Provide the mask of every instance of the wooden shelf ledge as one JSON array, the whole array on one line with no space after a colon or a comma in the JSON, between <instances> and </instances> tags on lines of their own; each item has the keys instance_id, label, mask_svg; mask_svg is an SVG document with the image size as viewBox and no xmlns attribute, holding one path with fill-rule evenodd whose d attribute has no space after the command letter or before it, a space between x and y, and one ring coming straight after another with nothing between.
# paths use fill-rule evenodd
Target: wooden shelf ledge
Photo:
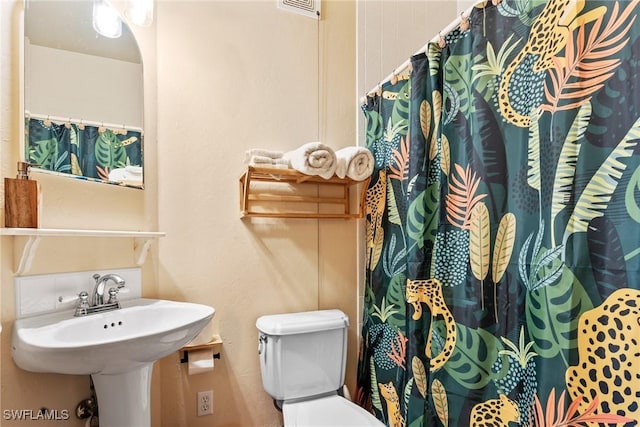
<instances>
[{"instance_id":1,"label":"wooden shelf ledge","mask_svg":"<svg viewBox=\"0 0 640 427\"><path fill-rule=\"evenodd\" d=\"M213 335L211 339L208 343L192 345L188 344L184 346L179 350L182 354L180 361L182 363L187 363L189 359L188 356L189 352L203 349L207 349L211 348L213 353L213 358L220 359L220 348L223 342L219 335Z\"/></svg>"},{"instance_id":2,"label":"wooden shelf ledge","mask_svg":"<svg viewBox=\"0 0 640 427\"><path fill-rule=\"evenodd\" d=\"M327 179L317 176L306 175L293 169L248 166L246 170L239 179L240 189L240 211L242 217L285 218L296 219L356 219L364 217L364 206L366 191L370 178L362 181L356 181L349 178L340 178L336 176ZM275 187L282 189L293 185L310 186L331 186L337 190L331 190L339 194L332 196L311 196L281 191L275 191ZM286 208L285 203L304 204L314 204L314 209L291 210ZM352 201L352 195L355 188L357 195L357 207L355 211L351 211ZM257 202L276 209L264 211L255 209ZM257 188L256 183L274 184L272 188ZM331 212L321 212L320 207L332 207Z\"/></svg>"}]
</instances>

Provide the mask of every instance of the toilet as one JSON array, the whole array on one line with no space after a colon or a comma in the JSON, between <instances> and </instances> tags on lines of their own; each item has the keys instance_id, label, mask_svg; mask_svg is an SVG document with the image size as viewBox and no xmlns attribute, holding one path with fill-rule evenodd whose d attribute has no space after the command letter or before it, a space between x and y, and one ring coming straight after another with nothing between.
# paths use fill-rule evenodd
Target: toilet
<instances>
[{"instance_id":1,"label":"toilet","mask_svg":"<svg viewBox=\"0 0 640 427\"><path fill-rule=\"evenodd\" d=\"M285 427L368 426L384 426L372 414L339 394L344 384L346 361L348 317L341 311L335 309L263 316L257 319L256 326L259 331L258 349L263 386L265 390L282 410Z\"/></svg>"}]
</instances>

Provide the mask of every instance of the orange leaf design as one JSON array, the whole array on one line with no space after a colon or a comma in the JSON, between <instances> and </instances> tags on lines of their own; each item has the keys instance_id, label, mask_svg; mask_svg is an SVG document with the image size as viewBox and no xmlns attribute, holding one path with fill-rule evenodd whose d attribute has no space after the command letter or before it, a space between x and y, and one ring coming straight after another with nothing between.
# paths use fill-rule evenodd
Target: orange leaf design
<instances>
[{"instance_id":1,"label":"orange leaf design","mask_svg":"<svg viewBox=\"0 0 640 427\"><path fill-rule=\"evenodd\" d=\"M409 168L409 135L405 138L401 138L400 145L400 151L392 149L394 164L390 165L389 168L390 173L388 175L389 178L392 179L402 180L408 178Z\"/></svg>"},{"instance_id":2,"label":"orange leaf design","mask_svg":"<svg viewBox=\"0 0 640 427\"><path fill-rule=\"evenodd\" d=\"M604 13L595 20L591 29L587 31L585 22L578 27L576 37L568 37L564 52L565 57L553 57L553 63L554 67L549 70L550 83L545 83L544 91L548 104L541 105L541 109L552 113L562 110L569 110L577 108L589 101L594 93L603 87L606 81L614 74L615 70L620 64L620 59L607 59L628 44L629 38L624 38L635 20L635 14L623 28L624 23L640 0L634 0L629 5L618 17L619 7L618 1L614 4L611 16L603 29Z\"/></svg>"},{"instance_id":3,"label":"orange leaf design","mask_svg":"<svg viewBox=\"0 0 640 427\"><path fill-rule=\"evenodd\" d=\"M400 330L396 335L391 346L391 351L386 354L395 364L401 368L406 370L405 364L406 360L405 353L406 355L406 344L408 340Z\"/></svg>"},{"instance_id":4,"label":"orange leaf design","mask_svg":"<svg viewBox=\"0 0 640 427\"><path fill-rule=\"evenodd\" d=\"M464 170L460 164L454 164L455 173L451 173L449 185L449 193L446 197L446 203L447 219L451 224L456 225L465 230L469 230L471 226L471 213L476 204L486 197L486 194L475 195L481 181L471 169L469 165Z\"/></svg>"},{"instance_id":5,"label":"orange leaf design","mask_svg":"<svg viewBox=\"0 0 640 427\"><path fill-rule=\"evenodd\" d=\"M100 168L102 167L96 165L96 170L101 180L108 181L109 179L109 167L107 166L103 167L105 168Z\"/></svg>"},{"instance_id":6,"label":"orange leaf design","mask_svg":"<svg viewBox=\"0 0 640 427\"><path fill-rule=\"evenodd\" d=\"M582 414L578 413L578 407L583 398L582 394L571 402L565 414L564 408L565 404L565 391L562 392L556 404L555 395L555 387L550 392L548 398L546 412L542 407L542 405L537 395L534 396L534 401L532 410L533 416L533 427L581 427L588 423L612 424L616 425L636 421L620 415L608 413L604 414L596 414L595 412L599 406L599 401L597 396L590 402L588 406Z\"/></svg>"}]
</instances>

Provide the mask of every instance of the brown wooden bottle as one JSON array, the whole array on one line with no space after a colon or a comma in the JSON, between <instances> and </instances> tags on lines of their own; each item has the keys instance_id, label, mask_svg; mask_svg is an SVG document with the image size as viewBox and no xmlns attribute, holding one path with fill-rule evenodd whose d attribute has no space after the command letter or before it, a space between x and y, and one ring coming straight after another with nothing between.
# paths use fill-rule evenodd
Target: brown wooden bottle
<instances>
[{"instance_id":1,"label":"brown wooden bottle","mask_svg":"<svg viewBox=\"0 0 640 427\"><path fill-rule=\"evenodd\" d=\"M5 227L16 228L38 228L38 185L36 181L29 179L28 170L30 165L25 162L17 162L18 173L16 179L8 178L4 178L5 202Z\"/></svg>"}]
</instances>

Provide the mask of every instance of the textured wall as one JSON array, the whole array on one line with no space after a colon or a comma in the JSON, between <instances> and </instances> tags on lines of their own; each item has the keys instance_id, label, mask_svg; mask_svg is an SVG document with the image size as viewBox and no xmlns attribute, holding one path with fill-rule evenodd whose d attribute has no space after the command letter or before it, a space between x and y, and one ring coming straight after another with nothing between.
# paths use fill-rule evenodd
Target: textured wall
<instances>
[{"instance_id":1,"label":"textured wall","mask_svg":"<svg viewBox=\"0 0 640 427\"><path fill-rule=\"evenodd\" d=\"M210 304L217 310L211 329L223 338L222 356L213 373L187 377L175 356L162 361L162 420L167 426L280 426L281 418L261 384L255 322L260 315L334 307L346 310L355 326L356 273L355 221L331 220L243 220L239 219L238 178L242 172L244 151L250 148L290 150L306 142L320 140L336 148L355 144L355 4L348 1L323 1L323 19L319 21L277 9L274 1L219 1L211 2L158 2L158 49L159 220L167 236L159 245L160 294L166 297ZM213 389L215 412L213 417L195 417L196 392ZM354 383L356 354L355 327L350 332L349 383Z\"/></svg>"}]
</instances>

